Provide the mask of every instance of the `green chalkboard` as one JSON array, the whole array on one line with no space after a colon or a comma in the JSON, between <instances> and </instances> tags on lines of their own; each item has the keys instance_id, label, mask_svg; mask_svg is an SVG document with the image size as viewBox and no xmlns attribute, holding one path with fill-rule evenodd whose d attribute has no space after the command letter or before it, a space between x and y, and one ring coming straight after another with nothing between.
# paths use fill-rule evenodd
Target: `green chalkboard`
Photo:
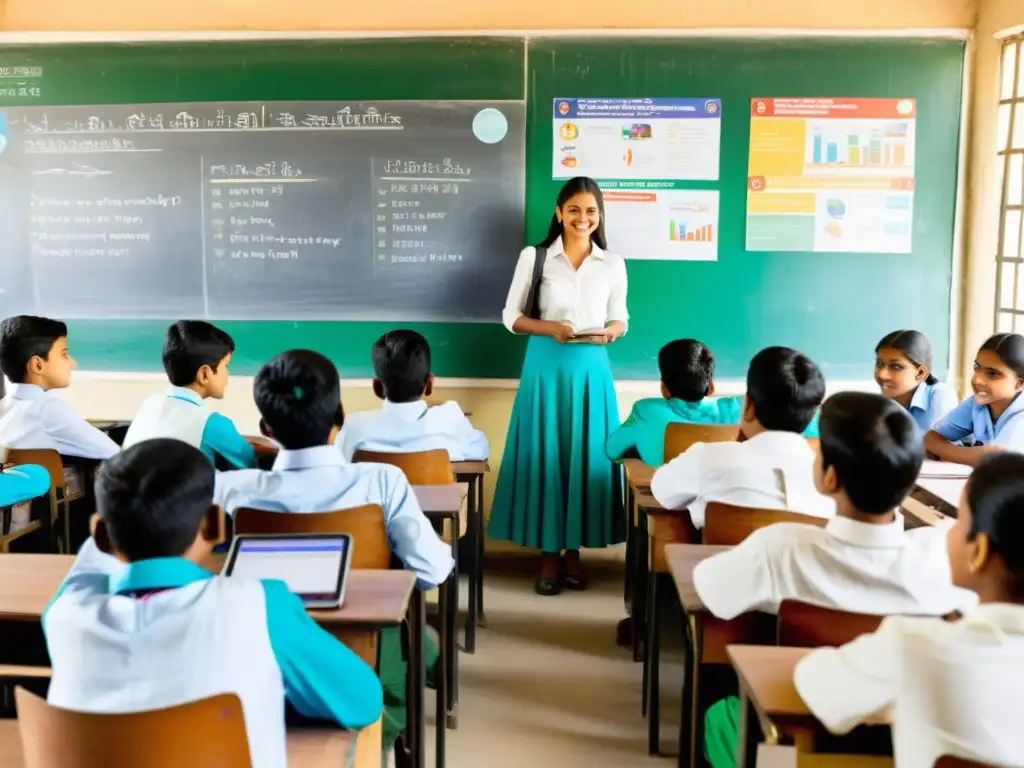
<instances>
[{"instance_id":1,"label":"green chalkboard","mask_svg":"<svg viewBox=\"0 0 1024 768\"><path fill-rule=\"evenodd\" d=\"M532 240L543 236L560 183L551 180L552 100L557 97L597 98L696 97L723 99L720 181L693 183L693 188L720 189L719 254L718 262L629 261L631 332L613 347L613 365L619 378L657 378L656 355L664 341L684 336L700 338L715 352L719 378L742 378L751 355L766 345L789 345L806 352L835 380L870 378L874 344L888 331L915 327L928 335L934 347L936 369L944 372L948 358L950 298L964 43L955 41L889 40L686 40L634 39L532 41L529 48L528 235ZM904 97L917 99L917 146L912 253L904 255L746 252L745 221L751 98L757 97Z\"/></svg>"},{"instance_id":2,"label":"green chalkboard","mask_svg":"<svg viewBox=\"0 0 1024 768\"><path fill-rule=\"evenodd\" d=\"M525 100L524 39L417 38L367 41L92 45L11 47L0 50L0 71L19 76L0 79L0 110L5 106L144 104L169 102L461 100ZM252 374L268 357L290 347L311 347L331 356L343 376L370 376L369 346L390 325L379 322L245 322L218 323L234 336L237 347L233 371ZM435 323L412 325L432 339L436 372L445 376L516 377L522 356L522 342L497 323ZM71 321L70 344L83 369L160 371L160 350L167 323L162 321ZM25 91L5 96L5 89L20 82ZM504 259L510 280L516 252ZM42 77L34 77L34 68L42 68Z\"/></svg>"},{"instance_id":3,"label":"green chalkboard","mask_svg":"<svg viewBox=\"0 0 1024 768\"><path fill-rule=\"evenodd\" d=\"M551 106L553 97L709 97L723 100L721 180L692 185L721 191L719 260L706 263L629 262L631 330L611 351L618 378L657 378L656 351L668 338L698 336L715 351L720 378L742 377L751 354L764 345L788 344L809 353L833 380L867 378L874 344L887 330L918 327L931 338L940 372L948 359L948 331L964 45L955 41L819 39L792 40L686 39L432 39L285 43L276 42L9 47L0 52L0 67L44 67L36 96L0 96L0 106L268 100L527 99L527 243L542 237L560 184L551 179ZM917 99L917 145L913 251L906 255L746 252L744 246L750 99L760 97L904 97ZM389 326L383 323L226 322L238 345L234 371L249 373L273 353L292 346L311 346L333 357L344 377L369 375L369 343ZM496 323L415 325L431 339L439 376L516 378L524 345ZM114 370L158 370L164 322L75 321L70 345L84 368Z\"/></svg>"}]
</instances>

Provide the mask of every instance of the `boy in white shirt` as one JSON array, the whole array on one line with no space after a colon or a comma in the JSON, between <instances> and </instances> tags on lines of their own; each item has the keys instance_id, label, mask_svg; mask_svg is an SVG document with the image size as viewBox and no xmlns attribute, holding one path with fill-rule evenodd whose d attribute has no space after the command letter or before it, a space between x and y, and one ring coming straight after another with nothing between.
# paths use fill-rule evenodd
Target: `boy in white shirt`
<instances>
[{"instance_id":1,"label":"boy in white shirt","mask_svg":"<svg viewBox=\"0 0 1024 768\"><path fill-rule=\"evenodd\" d=\"M957 622L899 616L887 618L876 633L863 636L839 649L825 648L811 652L796 668L796 689L815 716L834 733L846 733L869 716L887 708L892 708L894 758L899 768L930 768L940 756L948 755L991 765L1024 767L1024 731L1020 726L1024 705L1024 532L1024 455L1005 453L984 458L971 476L958 509L956 525L947 533L948 555L954 583L977 593L981 603Z\"/></svg>"},{"instance_id":2,"label":"boy in white shirt","mask_svg":"<svg viewBox=\"0 0 1024 768\"><path fill-rule=\"evenodd\" d=\"M94 713L127 713L171 707L224 693L235 693L241 701L253 768L278 768L286 764L285 699L304 716L336 722L346 728L362 728L374 722L382 713L382 687L373 669L309 617L301 601L280 581L216 576L201 567L211 552L220 513L213 505L214 468L199 450L173 438L145 441L105 462L97 479L97 504L116 556L101 553L90 538L41 619L53 670L47 698L53 706Z\"/></svg>"},{"instance_id":3,"label":"boy in white shirt","mask_svg":"<svg viewBox=\"0 0 1024 768\"><path fill-rule=\"evenodd\" d=\"M738 442L698 443L656 471L651 482L651 493L665 509L680 509L688 507L694 526L703 528L706 502L712 501L747 507L784 510L822 517L832 517L835 505L815 490L812 472L815 453L802 435L814 417L825 395L825 382L818 368L809 358L789 348L771 347L760 351L751 361L747 376L747 391L740 418L740 438Z\"/></svg>"},{"instance_id":4,"label":"boy in white shirt","mask_svg":"<svg viewBox=\"0 0 1024 768\"><path fill-rule=\"evenodd\" d=\"M749 611L776 613L782 600L793 599L839 610L878 615L892 614L943 615L974 605L974 596L953 586L943 538L934 528L904 532L904 519L896 509L914 486L925 455L919 432L912 418L899 404L878 394L848 392L835 395L822 406L820 423L821 447L813 472L816 489L834 500L837 512L824 528L798 523L780 523L757 530L735 548L705 560L693 570L694 587L703 602L714 616L727 620ZM737 701L730 697L708 710L706 748L712 768L735 765Z\"/></svg>"},{"instance_id":5,"label":"boy in white shirt","mask_svg":"<svg viewBox=\"0 0 1024 768\"><path fill-rule=\"evenodd\" d=\"M31 316L16 316L5 319L0 325L0 369L12 383L10 390L0 402L0 445L20 449L53 449L62 455L90 460L103 460L119 452L120 448L110 437L81 418L72 407L56 396L55 390L68 388L76 363L68 349L66 323L48 318Z\"/></svg>"},{"instance_id":6,"label":"boy in white shirt","mask_svg":"<svg viewBox=\"0 0 1024 768\"><path fill-rule=\"evenodd\" d=\"M451 461L484 460L489 456L488 440L483 432L474 428L457 403L452 401L430 408L422 398L432 395L434 378L431 369L431 354L428 342L421 334L410 330L395 330L385 334L376 341L371 352L375 375L373 391L384 402L380 410L349 414L336 442L346 460L350 460L358 450L403 453L445 449Z\"/></svg>"},{"instance_id":7,"label":"boy in white shirt","mask_svg":"<svg viewBox=\"0 0 1024 768\"><path fill-rule=\"evenodd\" d=\"M239 432L230 418L205 408L202 402L208 398L223 399L229 379L229 365L236 346L230 335L213 325L203 321L179 321L168 328L162 352L162 362L170 383L166 394L152 395L146 399L125 435L123 447L127 448L145 440L161 437L169 437L181 440L201 450L220 469L251 468L257 465L254 449Z\"/></svg>"}]
</instances>

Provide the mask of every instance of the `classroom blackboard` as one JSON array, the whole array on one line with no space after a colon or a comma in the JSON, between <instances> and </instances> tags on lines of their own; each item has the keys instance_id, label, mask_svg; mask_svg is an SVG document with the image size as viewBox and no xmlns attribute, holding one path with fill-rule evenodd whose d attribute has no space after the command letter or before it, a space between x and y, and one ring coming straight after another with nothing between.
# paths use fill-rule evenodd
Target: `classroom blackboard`
<instances>
[{"instance_id":1,"label":"classroom blackboard","mask_svg":"<svg viewBox=\"0 0 1024 768\"><path fill-rule=\"evenodd\" d=\"M4 273L2 314L35 313L69 318L298 320L491 321L499 314L507 291L507 270L495 269L494 253L506 254L506 268L522 243L525 109L521 102L447 101L197 103L6 109L7 147L0 154L0 207L11 222L0 245L0 261L21 267Z\"/></svg>"},{"instance_id":2,"label":"classroom blackboard","mask_svg":"<svg viewBox=\"0 0 1024 768\"><path fill-rule=\"evenodd\" d=\"M631 331L610 350L618 378L657 378L656 351L666 340L683 336L699 337L715 351L720 379L742 377L751 354L767 344L789 344L810 354L833 380L868 378L874 344L885 332L915 326L930 336L940 372L947 359L964 46L963 41L907 39L682 39L621 38L435 39L11 47L0 51L0 73L18 71L16 88L0 88L0 112L72 107L169 104L216 109L216 104L333 103L352 105L453 102L525 103L525 232L483 255L489 265L458 297L447 322L400 322L428 334L438 375L506 378L518 376L524 343L501 327L496 310L488 322L470 322L495 300L478 298L491 276L497 298L507 286L518 248L544 235L560 183L552 179L551 105L554 97L698 97L722 100L720 180L692 185L721 192L719 261L675 263L629 260ZM899 97L917 100L917 145L913 248L910 254L750 253L745 250L745 211L751 98L760 97ZM309 345L332 356L344 376L364 376L370 373L368 349L374 338L399 320L401 309L364 322L338 321L342 314L303 316L300 309L277 307L272 321L255 321L246 310L221 323L239 342L233 371L250 372L277 350ZM160 319L114 320L95 317L71 322L72 348L84 368L159 371L159 350L166 323ZM54 304L77 291L67 279L51 290ZM218 165L266 162L261 155L218 161ZM241 297L229 295L217 300L220 308ZM461 195L455 209L472 201Z\"/></svg>"}]
</instances>

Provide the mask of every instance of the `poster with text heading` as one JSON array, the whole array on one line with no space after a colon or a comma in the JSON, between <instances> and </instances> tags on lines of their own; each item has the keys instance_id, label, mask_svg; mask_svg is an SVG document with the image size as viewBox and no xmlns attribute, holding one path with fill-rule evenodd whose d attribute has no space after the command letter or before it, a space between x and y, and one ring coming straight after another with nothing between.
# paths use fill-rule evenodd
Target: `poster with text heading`
<instances>
[{"instance_id":1,"label":"poster with text heading","mask_svg":"<svg viewBox=\"0 0 1024 768\"><path fill-rule=\"evenodd\" d=\"M646 182L620 183L600 181L604 199L608 243L610 251L631 259L709 261L717 260L718 244L719 191L682 189L673 183Z\"/></svg>"},{"instance_id":2,"label":"poster with text heading","mask_svg":"<svg viewBox=\"0 0 1024 768\"><path fill-rule=\"evenodd\" d=\"M746 224L746 250L751 251L777 251L907 253L911 252L915 166L916 100L892 98L844 99L756 98L752 100Z\"/></svg>"},{"instance_id":3,"label":"poster with text heading","mask_svg":"<svg viewBox=\"0 0 1024 768\"><path fill-rule=\"evenodd\" d=\"M644 180L718 180L721 137L721 100L709 98L554 98L553 103L553 179L587 176L597 179Z\"/></svg>"}]
</instances>

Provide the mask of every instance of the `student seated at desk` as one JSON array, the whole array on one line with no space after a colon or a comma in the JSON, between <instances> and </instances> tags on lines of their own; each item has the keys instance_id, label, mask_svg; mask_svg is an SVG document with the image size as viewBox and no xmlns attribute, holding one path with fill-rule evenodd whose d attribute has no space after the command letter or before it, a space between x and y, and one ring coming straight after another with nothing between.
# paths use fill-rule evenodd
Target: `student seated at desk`
<instances>
[{"instance_id":1,"label":"student seated at desk","mask_svg":"<svg viewBox=\"0 0 1024 768\"><path fill-rule=\"evenodd\" d=\"M627 420L607 438L606 451L610 459L617 462L634 451L645 464L657 467L664 463L665 428L671 423L702 424L739 424L742 410L743 397L712 398L715 390L714 380L715 362L712 352L702 342L692 339L680 339L667 343L659 352L658 361L661 378L660 384L662 397L641 399L635 403ZM817 437L817 414L804 432L805 437Z\"/></svg>"},{"instance_id":2,"label":"student seated at desk","mask_svg":"<svg viewBox=\"0 0 1024 768\"><path fill-rule=\"evenodd\" d=\"M786 510L830 518L834 512L834 504L815 490L812 471L815 453L802 435L812 420L824 397L825 383L820 371L809 358L791 349L772 346L761 351L752 359L747 376L747 390L740 418L741 442L699 443L653 473L651 493L665 509L682 509L688 507L694 526L702 529L706 503L712 501L758 508Z\"/></svg>"},{"instance_id":3,"label":"student seated at desk","mask_svg":"<svg viewBox=\"0 0 1024 768\"><path fill-rule=\"evenodd\" d=\"M375 374L373 391L383 402L381 410L350 413L336 441L346 459L350 461L358 450L402 453L446 449L451 461L486 460L490 453L486 435L473 427L457 402L451 401L430 408L422 398L432 395L434 379L431 369L431 352L427 340L419 333L409 330L395 330L384 334L373 345L372 358Z\"/></svg>"},{"instance_id":4,"label":"student seated at desk","mask_svg":"<svg viewBox=\"0 0 1024 768\"><path fill-rule=\"evenodd\" d=\"M229 378L228 368L235 346L230 335L209 323L200 321L179 321L168 328L161 359L171 385L166 393L148 397L129 427L122 447L127 448L146 440L159 437L172 437L200 449L215 465L219 457L231 467L247 468L256 466L255 450L240 434L230 419L203 406L203 399L223 399Z\"/></svg>"},{"instance_id":5,"label":"student seated at desk","mask_svg":"<svg viewBox=\"0 0 1024 768\"><path fill-rule=\"evenodd\" d=\"M1020 397L1024 384L1024 336L1012 333L1000 333L989 338L981 347L976 357L971 384L974 394L966 399L925 435L925 449L942 460L974 466L986 455L1009 450L1024 454L1024 398Z\"/></svg>"},{"instance_id":6,"label":"student seated at desk","mask_svg":"<svg viewBox=\"0 0 1024 768\"><path fill-rule=\"evenodd\" d=\"M922 431L927 432L933 425L951 412L957 405L956 393L949 385L939 381L932 373L932 353L930 343L922 333L912 330L899 330L886 335L876 346L875 378L882 395L894 400L907 410Z\"/></svg>"},{"instance_id":7,"label":"student seated at desk","mask_svg":"<svg viewBox=\"0 0 1024 768\"><path fill-rule=\"evenodd\" d=\"M62 322L43 317L17 316L5 319L0 325L0 369L12 383L10 390L0 402L0 444L17 449L52 449L62 455L90 460L104 460L121 450L113 440L80 417L72 407L57 397L54 390L66 388L70 385L71 373L77 364L68 351L67 326Z\"/></svg>"},{"instance_id":8,"label":"student seated at desk","mask_svg":"<svg viewBox=\"0 0 1024 768\"><path fill-rule=\"evenodd\" d=\"M197 448L173 439L155 439L138 444L103 464L96 483L98 506L117 559L98 553L93 542L86 545L42 619L53 671L47 701L58 707L93 713L123 713L171 707L229 691L241 699L253 767L277 768L286 764L285 698L304 716L334 721L347 728L364 728L381 717L382 688L372 668L308 617L302 602L279 581L216 577L199 566L210 554L220 512L213 506L214 468Z\"/></svg>"},{"instance_id":9,"label":"student seated at desk","mask_svg":"<svg viewBox=\"0 0 1024 768\"><path fill-rule=\"evenodd\" d=\"M836 502L836 514L824 528L798 523L780 523L757 530L737 547L699 563L693 571L694 587L706 607L715 616L727 620L749 611L776 613L782 600L792 599L846 611L877 615L892 614L944 615L972 606L976 600L968 591L954 588L941 534L932 528L905 533L903 516L896 509L913 487L924 459L918 427L900 405L879 395L846 391L828 399L821 410L821 449L814 468L815 487ZM706 747L713 768L734 764L737 706L735 699L726 699L708 710Z\"/></svg>"},{"instance_id":10,"label":"student seated at desk","mask_svg":"<svg viewBox=\"0 0 1024 768\"><path fill-rule=\"evenodd\" d=\"M1010 453L983 458L971 476L959 506L956 523L948 534L948 555L954 583L977 593L981 603L956 622L900 616L885 619L878 631L837 649L819 649L806 656L796 668L795 686L812 713L831 731L845 734L869 716L892 707L894 760L899 768L930 768L940 756L949 755L992 765L1024 767L1024 733L1020 724L1024 706L1024 530L1024 456Z\"/></svg>"},{"instance_id":11,"label":"student seated at desk","mask_svg":"<svg viewBox=\"0 0 1024 768\"><path fill-rule=\"evenodd\" d=\"M0 470L0 508L22 503L44 495L48 492L50 485L50 476L45 468L37 465L20 465ZM0 468L7 450L0 446Z\"/></svg>"},{"instance_id":12,"label":"student seated at desk","mask_svg":"<svg viewBox=\"0 0 1024 768\"><path fill-rule=\"evenodd\" d=\"M454 565L450 547L442 541L422 511L412 489L401 469L389 465L348 463L332 443L344 421L338 371L330 360L311 350L288 350L261 367L254 382L255 401L262 417L260 430L282 446L271 471L252 470L218 473L215 500L229 514L242 507L282 512L311 513L340 510L376 503L382 508L393 553L416 575L420 588L433 589L446 580ZM382 739L387 748L405 725L405 665L401 659L400 634L396 631L381 632L380 668L387 706ZM428 678L432 673L438 657L436 645L427 644Z\"/></svg>"}]
</instances>

